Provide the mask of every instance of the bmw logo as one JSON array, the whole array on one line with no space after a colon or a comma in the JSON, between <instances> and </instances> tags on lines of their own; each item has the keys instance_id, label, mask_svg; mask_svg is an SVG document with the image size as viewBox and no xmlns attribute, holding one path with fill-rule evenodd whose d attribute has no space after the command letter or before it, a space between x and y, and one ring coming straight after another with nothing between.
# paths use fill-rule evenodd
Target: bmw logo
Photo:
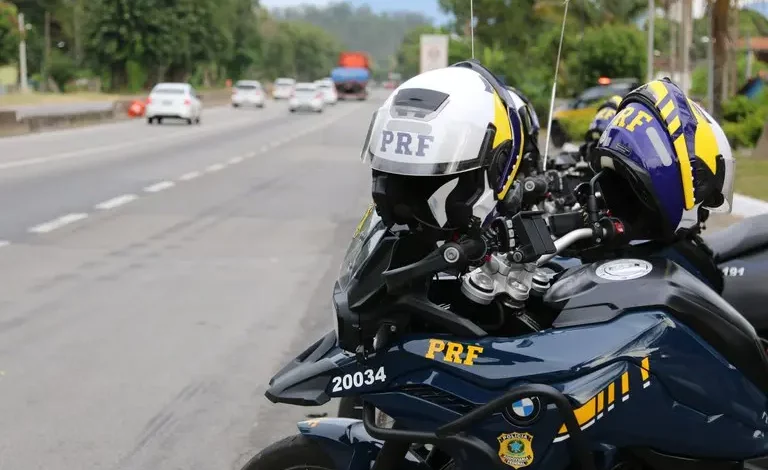
<instances>
[{"instance_id":1,"label":"bmw logo","mask_svg":"<svg viewBox=\"0 0 768 470\"><path fill-rule=\"evenodd\" d=\"M541 409L541 404L538 397L526 397L515 402L504 410L503 415L510 423L519 426L527 426L535 422L539 417Z\"/></svg>"}]
</instances>

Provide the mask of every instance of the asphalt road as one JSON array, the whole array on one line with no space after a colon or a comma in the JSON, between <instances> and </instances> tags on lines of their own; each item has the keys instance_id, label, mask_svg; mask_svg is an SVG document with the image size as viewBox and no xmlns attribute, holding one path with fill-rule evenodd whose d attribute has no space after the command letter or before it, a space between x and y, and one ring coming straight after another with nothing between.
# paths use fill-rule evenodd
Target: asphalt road
<instances>
[{"instance_id":1,"label":"asphalt road","mask_svg":"<svg viewBox=\"0 0 768 470\"><path fill-rule=\"evenodd\" d=\"M329 294L346 244L369 199L368 169L359 160L360 147L377 100L361 103L344 101L320 114L290 115L284 103L269 103L265 110L208 109L200 126L173 125L149 126L140 120L0 140L0 344L0 469L186 469L238 469L256 450L279 437L295 433L295 423L308 413L335 412L334 404L321 409L275 406L262 396L271 374L329 329Z\"/></svg>"},{"instance_id":2,"label":"asphalt road","mask_svg":"<svg viewBox=\"0 0 768 470\"><path fill-rule=\"evenodd\" d=\"M0 139L0 332L0 470L237 469L259 448L295 431L295 423L310 413L335 412L335 403L318 409L271 405L262 395L272 374L330 328L329 295L344 248L369 199L369 174L358 153L377 100L340 103L318 115L291 115L283 103L269 103L265 110L208 109L200 126L173 125L149 126L141 120Z\"/></svg>"}]
</instances>

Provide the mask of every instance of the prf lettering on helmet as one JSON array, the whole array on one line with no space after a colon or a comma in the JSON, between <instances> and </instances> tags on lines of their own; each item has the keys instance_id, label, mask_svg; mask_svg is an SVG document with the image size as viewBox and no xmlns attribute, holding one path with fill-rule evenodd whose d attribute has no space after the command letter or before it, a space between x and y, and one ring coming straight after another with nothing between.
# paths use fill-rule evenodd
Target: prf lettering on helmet
<instances>
[{"instance_id":1,"label":"prf lettering on helmet","mask_svg":"<svg viewBox=\"0 0 768 470\"><path fill-rule=\"evenodd\" d=\"M632 106L628 106L614 116L613 125L626 129L631 132L635 131L637 127L642 127L643 125L652 121L652 116L645 111L639 110Z\"/></svg>"},{"instance_id":2,"label":"prf lettering on helmet","mask_svg":"<svg viewBox=\"0 0 768 470\"><path fill-rule=\"evenodd\" d=\"M381 145L380 152L388 152L393 145L394 147L394 153L400 155L415 155L421 157L425 156L425 150L429 149L432 142L434 142L434 136L419 134L415 134L397 131L384 130L382 133Z\"/></svg>"},{"instance_id":3,"label":"prf lettering on helmet","mask_svg":"<svg viewBox=\"0 0 768 470\"><path fill-rule=\"evenodd\" d=\"M608 107L607 107L598 111L595 118L597 120L606 120L611 119L615 114L616 116L616 110L612 108Z\"/></svg>"},{"instance_id":4,"label":"prf lettering on helmet","mask_svg":"<svg viewBox=\"0 0 768 470\"><path fill-rule=\"evenodd\" d=\"M474 365L474 361L483 352L484 348L480 346L466 345L466 350L464 345L460 343L435 339L429 339L429 347L424 357L429 359L438 360L435 355L440 354L441 361L471 366Z\"/></svg>"}]
</instances>

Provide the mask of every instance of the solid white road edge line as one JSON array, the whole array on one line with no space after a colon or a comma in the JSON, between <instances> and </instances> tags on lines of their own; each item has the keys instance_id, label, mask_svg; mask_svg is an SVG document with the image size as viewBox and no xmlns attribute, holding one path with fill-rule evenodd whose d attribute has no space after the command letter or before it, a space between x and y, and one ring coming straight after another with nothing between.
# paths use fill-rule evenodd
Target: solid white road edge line
<instances>
[{"instance_id":1,"label":"solid white road edge line","mask_svg":"<svg viewBox=\"0 0 768 470\"><path fill-rule=\"evenodd\" d=\"M95 208L99 210L105 210L112 209L129 203L139 198L133 194L126 194L124 195L118 196L103 202L96 205Z\"/></svg>"},{"instance_id":2,"label":"solid white road edge line","mask_svg":"<svg viewBox=\"0 0 768 470\"><path fill-rule=\"evenodd\" d=\"M145 187L143 191L153 193L165 190L175 186L175 183L171 181L162 181L155 184Z\"/></svg>"},{"instance_id":3,"label":"solid white road edge line","mask_svg":"<svg viewBox=\"0 0 768 470\"><path fill-rule=\"evenodd\" d=\"M179 180L184 181L189 181L194 179L200 176L202 174L198 171L193 171L185 174L180 177Z\"/></svg>"},{"instance_id":4,"label":"solid white road edge line","mask_svg":"<svg viewBox=\"0 0 768 470\"><path fill-rule=\"evenodd\" d=\"M81 213L71 213L45 223L33 227L29 229L29 232L36 233L47 233L80 220L87 218L89 214Z\"/></svg>"}]
</instances>

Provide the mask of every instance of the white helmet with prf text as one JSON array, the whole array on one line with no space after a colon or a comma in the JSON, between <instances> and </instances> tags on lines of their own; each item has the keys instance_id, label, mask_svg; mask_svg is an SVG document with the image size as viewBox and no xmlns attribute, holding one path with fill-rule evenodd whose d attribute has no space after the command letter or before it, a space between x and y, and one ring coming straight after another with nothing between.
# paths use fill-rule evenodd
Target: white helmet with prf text
<instances>
[{"instance_id":1,"label":"white helmet with prf text","mask_svg":"<svg viewBox=\"0 0 768 470\"><path fill-rule=\"evenodd\" d=\"M373 199L379 214L387 225L398 223L437 228L443 231L461 230L473 224L482 224L509 191L520 164L525 137L520 117L507 91L493 75L476 61L465 61L453 66L423 73L403 83L374 114L362 151L362 158L371 164L373 172Z\"/></svg>"}]
</instances>

